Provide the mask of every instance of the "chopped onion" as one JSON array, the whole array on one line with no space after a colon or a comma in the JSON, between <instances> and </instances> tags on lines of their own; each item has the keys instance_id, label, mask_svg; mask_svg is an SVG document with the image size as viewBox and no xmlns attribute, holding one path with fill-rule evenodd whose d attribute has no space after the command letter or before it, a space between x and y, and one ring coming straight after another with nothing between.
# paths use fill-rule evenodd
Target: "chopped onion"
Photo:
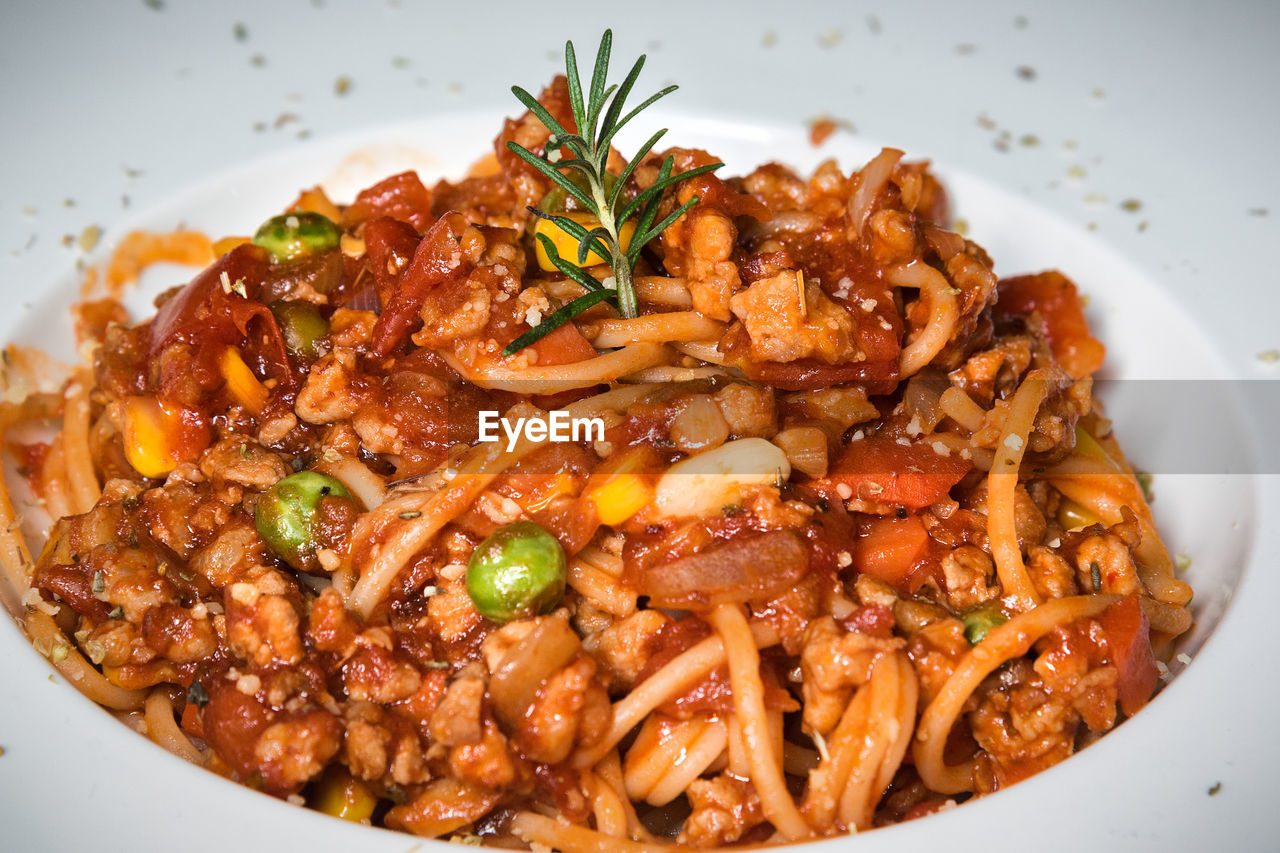
<instances>
[{"instance_id":1,"label":"chopped onion","mask_svg":"<svg viewBox=\"0 0 1280 853\"><path fill-rule=\"evenodd\" d=\"M570 662L581 648L579 638L564 620L552 616L539 619L533 629L507 652L491 675L488 687L496 718L509 726L515 726L523 717L545 682L558 670Z\"/></svg>"},{"instance_id":2,"label":"chopped onion","mask_svg":"<svg viewBox=\"0 0 1280 853\"><path fill-rule=\"evenodd\" d=\"M816 427L802 426L785 429L774 436L773 443L783 450L793 468L811 477L822 477L826 475L828 467L828 448L826 432Z\"/></svg>"},{"instance_id":3,"label":"chopped onion","mask_svg":"<svg viewBox=\"0 0 1280 853\"><path fill-rule=\"evenodd\" d=\"M648 568L642 574L640 584L642 593L649 596L651 604L661 607L702 610L724 603L769 600L794 585L808 569L808 550L798 536L790 531L780 530L732 539L720 546Z\"/></svg>"}]
</instances>

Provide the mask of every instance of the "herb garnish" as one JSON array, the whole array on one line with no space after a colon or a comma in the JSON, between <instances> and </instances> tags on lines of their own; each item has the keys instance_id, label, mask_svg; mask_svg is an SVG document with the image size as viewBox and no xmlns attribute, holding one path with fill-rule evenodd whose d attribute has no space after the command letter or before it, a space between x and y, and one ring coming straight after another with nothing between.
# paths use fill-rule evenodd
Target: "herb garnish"
<instances>
[{"instance_id":1,"label":"herb garnish","mask_svg":"<svg viewBox=\"0 0 1280 853\"><path fill-rule=\"evenodd\" d=\"M623 115L622 111L647 57L641 55L620 85L606 85L612 42L612 30L606 30L600 42L589 89L584 95L572 41L566 42L565 55L570 104L577 132L572 134L530 94L517 85L511 91L551 133L541 157L511 140L506 146L553 182L600 222L590 229L566 216L529 208L533 216L551 221L579 242L577 264L560 256L551 239L544 234L536 235L552 264L588 292L563 305L505 348L503 354L509 356L530 345L584 311L604 301L614 305L625 319L638 316L638 303L632 279L642 248L698 202L696 195L655 224L664 192L687 179L718 169L723 163L708 164L673 176L674 156L665 158L655 182L628 201L623 192L636 167L668 130L659 130L644 143L618 176L607 172L606 163L614 136L640 112L679 87L671 84ZM612 267L612 287L596 279L582 267L593 250ZM624 223L635 217L634 234L625 249L619 236ZM580 186L568 173L575 173L586 186ZM562 148L573 156L558 160Z\"/></svg>"},{"instance_id":2,"label":"herb garnish","mask_svg":"<svg viewBox=\"0 0 1280 853\"><path fill-rule=\"evenodd\" d=\"M198 708L202 708L209 703L210 697L200 681L193 681L187 692L187 700Z\"/></svg>"}]
</instances>

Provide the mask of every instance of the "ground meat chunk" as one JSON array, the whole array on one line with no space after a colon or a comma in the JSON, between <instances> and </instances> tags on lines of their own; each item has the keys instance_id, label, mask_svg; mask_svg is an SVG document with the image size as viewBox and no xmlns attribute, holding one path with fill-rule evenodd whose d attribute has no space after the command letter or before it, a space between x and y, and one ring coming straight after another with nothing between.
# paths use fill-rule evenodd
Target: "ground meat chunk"
<instances>
[{"instance_id":1,"label":"ground meat chunk","mask_svg":"<svg viewBox=\"0 0 1280 853\"><path fill-rule=\"evenodd\" d=\"M201 574L216 588L222 588L250 569L266 562L265 546L252 525L245 518L237 516L225 527L210 544L195 552L191 558L190 568Z\"/></svg>"},{"instance_id":2,"label":"ground meat chunk","mask_svg":"<svg viewBox=\"0 0 1280 853\"><path fill-rule=\"evenodd\" d=\"M831 364L857 360L858 351L854 338L854 324L851 314L826 296L819 285L809 282L804 284L802 296L800 274L793 270L785 270L771 277L760 280L730 299L731 311L742 322L749 337L751 357L757 361L789 362L804 358L813 358Z\"/></svg>"},{"instance_id":3,"label":"ground meat chunk","mask_svg":"<svg viewBox=\"0 0 1280 853\"><path fill-rule=\"evenodd\" d=\"M1067 561L1051 548L1036 545L1030 548L1028 552L1027 569L1033 585L1038 593L1045 598L1059 598L1076 594L1079 589L1075 580L1075 571Z\"/></svg>"},{"instance_id":4,"label":"ground meat chunk","mask_svg":"<svg viewBox=\"0 0 1280 853\"><path fill-rule=\"evenodd\" d=\"M303 388L299 391L295 404L295 412L302 421L314 424L327 424L346 419L360 409L361 397L355 385L356 357L354 351L338 347L331 353L322 357L310 370Z\"/></svg>"},{"instance_id":5,"label":"ground meat chunk","mask_svg":"<svg viewBox=\"0 0 1280 853\"><path fill-rule=\"evenodd\" d=\"M686 820L678 841L697 847L713 847L738 841L748 831L764 820L760 799L751 782L731 776L726 773L710 779L698 779L691 783L688 790L692 812Z\"/></svg>"},{"instance_id":6,"label":"ground meat chunk","mask_svg":"<svg viewBox=\"0 0 1280 853\"><path fill-rule=\"evenodd\" d=\"M275 662L297 665L303 656L299 614L295 601L296 591L279 572L264 567L260 567L226 588L224 599L226 611L228 643L233 651L254 666L266 667Z\"/></svg>"},{"instance_id":7,"label":"ground meat chunk","mask_svg":"<svg viewBox=\"0 0 1280 853\"><path fill-rule=\"evenodd\" d=\"M256 491L264 491L291 473L292 469L280 456L262 447L255 441L235 436L231 436L218 442L204 452L199 463L201 472L220 490L230 483Z\"/></svg>"},{"instance_id":8,"label":"ground meat chunk","mask_svg":"<svg viewBox=\"0 0 1280 853\"><path fill-rule=\"evenodd\" d=\"M996 597L999 593L999 587L990 585L994 572L994 564L990 556L974 545L962 545L948 553L941 561L948 603L954 610L964 610Z\"/></svg>"},{"instance_id":9,"label":"ground meat chunk","mask_svg":"<svg viewBox=\"0 0 1280 853\"><path fill-rule=\"evenodd\" d=\"M482 788L495 789L509 785L516 779L516 766L507 744L507 740L499 730L495 722L491 719L485 721L481 737L475 742L457 744L451 749L448 760L451 775L459 779Z\"/></svg>"},{"instance_id":10,"label":"ground meat chunk","mask_svg":"<svg viewBox=\"0 0 1280 853\"><path fill-rule=\"evenodd\" d=\"M254 754L264 778L270 780L270 787L277 790L296 789L320 773L341 747L342 729L336 718L326 712L317 709L287 720L271 724L262 732L254 748Z\"/></svg>"},{"instance_id":11,"label":"ground meat chunk","mask_svg":"<svg viewBox=\"0 0 1280 853\"><path fill-rule=\"evenodd\" d=\"M584 647L606 666L615 688L623 690L630 688L650 658L658 636L671 619L659 610L640 610L614 622L608 627L584 639Z\"/></svg>"},{"instance_id":12,"label":"ground meat chunk","mask_svg":"<svg viewBox=\"0 0 1280 853\"><path fill-rule=\"evenodd\" d=\"M884 639L857 632L843 632L831 617L823 617L814 621L806 632L801 658L804 723L808 731L826 734L835 728L856 687L867 682L876 660L881 654L904 647L904 641L897 637Z\"/></svg>"},{"instance_id":13,"label":"ground meat chunk","mask_svg":"<svg viewBox=\"0 0 1280 853\"><path fill-rule=\"evenodd\" d=\"M612 712L607 693L595 678L596 663L590 657L583 656L554 674L545 682L534 703L517 726L514 739L521 751L534 761L551 764L558 763L567 759L575 745L590 745L605 733L612 719Z\"/></svg>"},{"instance_id":14,"label":"ground meat chunk","mask_svg":"<svg viewBox=\"0 0 1280 853\"><path fill-rule=\"evenodd\" d=\"M431 718L430 733L433 740L446 746L463 744L478 743L483 735L482 707L486 688L485 682L475 668L471 666L451 682Z\"/></svg>"}]
</instances>

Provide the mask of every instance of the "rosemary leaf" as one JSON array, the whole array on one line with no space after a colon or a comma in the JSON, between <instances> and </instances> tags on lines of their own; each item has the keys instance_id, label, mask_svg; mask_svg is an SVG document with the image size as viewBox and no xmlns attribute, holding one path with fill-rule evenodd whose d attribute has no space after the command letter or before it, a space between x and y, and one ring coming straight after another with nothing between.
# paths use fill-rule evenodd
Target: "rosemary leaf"
<instances>
[{"instance_id":1,"label":"rosemary leaf","mask_svg":"<svg viewBox=\"0 0 1280 853\"><path fill-rule=\"evenodd\" d=\"M569 136L568 132L534 96L519 86L512 86L511 91L544 125L549 131L558 136Z\"/></svg>"},{"instance_id":2,"label":"rosemary leaf","mask_svg":"<svg viewBox=\"0 0 1280 853\"><path fill-rule=\"evenodd\" d=\"M641 248L652 239L660 234L686 212L699 202L698 196L694 196L667 216L657 225L648 229L642 234L638 231L633 237L632 244L628 251L628 259L634 265L638 259ZM653 209L656 213L656 204Z\"/></svg>"},{"instance_id":3,"label":"rosemary leaf","mask_svg":"<svg viewBox=\"0 0 1280 853\"><path fill-rule=\"evenodd\" d=\"M517 338L503 350L503 356L510 356L533 344L576 316L613 296L613 291L602 288L587 293L574 299L543 319L538 325Z\"/></svg>"},{"instance_id":4,"label":"rosemary leaf","mask_svg":"<svg viewBox=\"0 0 1280 853\"><path fill-rule=\"evenodd\" d=\"M602 285L582 268L572 264L561 257L555 247L554 243L546 235L538 234L538 239L554 266L571 279L585 288L589 291L605 291Z\"/></svg>"},{"instance_id":5,"label":"rosemary leaf","mask_svg":"<svg viewBox=\"0 0 1280 853\"><path fill-rule=\"evenodd\" d=\"M588 195L569 178L554 166L513 141L508 141L507 148L535 168L583 204L594 213L599 214L598 207L592 198Z\"/></svg>"},{"instance_id":6,"label":"rosemary leaf","mask_svg":"<svg viewBox=\"0 0 1280 853\"><path fill-rule=\"evenodd\" d=\"M658 141L667 133L667 129L663 128L658 131L646 141L624 168L618 177L608 201L611 208L615 208L626 183L631 177L635 169Z\"/></svg>"}]
</instances>

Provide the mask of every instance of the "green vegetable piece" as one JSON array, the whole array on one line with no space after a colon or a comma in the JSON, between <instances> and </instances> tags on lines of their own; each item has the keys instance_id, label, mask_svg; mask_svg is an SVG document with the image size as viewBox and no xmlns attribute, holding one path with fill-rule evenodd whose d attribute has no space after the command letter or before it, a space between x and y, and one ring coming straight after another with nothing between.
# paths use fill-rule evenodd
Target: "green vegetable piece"
<instances>
[{"instance_id":1,"label":"green vegetable piece","mask_svg":"<svg viewBox=\"0 0 1280 853\"><path fill-rule=\"evenodd\" d=\"M329 325L315 305L307 302L292 302L282 301L271 304L270 308L280 327L286 348L290 355L301 361L308 362L318 359L323 353L323 341L329 332Z\"/></svg>"},{"instance_id":2,"label":"green vegetable piece","mask_svg":"<svg viewBox=\"0 0 1280 853\"><path fill-rule=\"evenodd\" d=\"M350 493L340 481L333 477L315 471L303 471L283 478L260 496L255 509L255 525L259 534L271 551L299 571L312 572L319 568L315 552L319 546L314 528L320 502L327 497L350 498Z\"/></svg>"},{"instance_id":3,"label":"green vegetable piece","mask_svg":"<svg viewBox=\"0 0 1280 853\"><path fill-rule=\"evenodd\" d=\"M499 528L479 545L470 557L466 578L466 588L478 612L489 620L502 624L518 618L548 613L558 604L565 590L567 571L566 555L560 543L544 529L531 522L516 522Z\"/></svg>"},{"instance_id":4,"label":"green vegetable piece","mask_svg":"<svg viewBox=\"0 0 1280 853\"><path fill-rule=\"evenodd\" d=\"M1008 618L999 608L998 602L993 601L979 606L962 615L966 639L973 645L979 644L991 630L1007 622Z\"/></svg>"},{"instance_id":5,"label":"green vegetable piece","mask_svg":"<svg viewBox=\"0 0 1280 853\"><path fill-rule=\"evenodd\" d=\"M576 198L568 194L565 189L556 185L545 195L538 205L538 209L547 213L559 213L588 211L587 207ZM570 181L586 194L591 194L590 180L580 172L573 171L566 174ZM607 194L611 197L618 178L611 173L604 173L603 185Z\"/></svg>"},{"instance_id":6,"label":"green vegetable piece","mask_svg":"<svg viewBox=\"0 0 1280 853\"><path fill-rule=\"evenodd\" d=\"M338 246L342 232L336 224L321 214L305 211L279 215L268 219L257 231L251 242L268 250L276 262L289 261L330 250Z\"/></svg>"}]
</instances>

